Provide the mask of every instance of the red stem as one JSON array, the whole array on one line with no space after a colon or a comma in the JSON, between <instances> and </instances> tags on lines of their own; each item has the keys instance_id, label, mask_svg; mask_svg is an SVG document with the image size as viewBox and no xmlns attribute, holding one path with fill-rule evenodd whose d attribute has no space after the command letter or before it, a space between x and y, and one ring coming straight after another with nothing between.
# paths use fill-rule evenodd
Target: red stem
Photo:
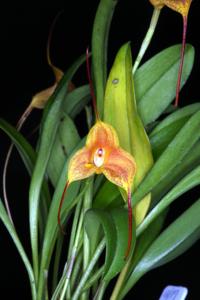
<instances>
[{"instance_id":1,"label":"red stem","mask_svg":"<svg viewBox=\"0 0 200 300\"><path fill-rule=\"evenodd\" d=\"M67 181L64 188L60 202L58 210L58 216L57 214L58 224L60 229L63 234L65 234L65 232L61 224L61 211L65 196L65 195L70 183L69 184L69 180L67 180Z\"/></svg>"},{"instance_id":2,"label":"red stem","mask_svg":"<svg viewBox=\"0 0 200 300\"><path fill-rule=\"evenodd\" d=\"M132 241L132 213L131 196L131 190L129 187L128 192L128 242L127 249L125 254L125 258L126 260L130 252Z\"/></svg>"},{"instance_id":3,"label":"red stem","mask_svg":"<svg viewBox=\"0 0 200 300\"><path fill-rule=\"evenodd\" d=\"M182 71L183 69L184 57L186 42L187 25L187 16L183 16L183 31L182 42L181 55L179 68L177 84L176 90L176 94L175 107L179 106L178 105L179 99L180 88L181 84Z\"/></svg>"},{"instance_id":4,"label":"red stem","mask_svg":"<svg viewBox=\"0 0 200 300\"><path fill-rule=\"evenodd\" d=\"M96 98L93 85L92 83L91 74L90 68L89 57L89 50L87 47L86 52L86 61L87 75L89 83L90 91L92 99L93 107L95 115L97 120L99 120L99 116L97 108L96 99Z\"/></svg>"}]
</instances>

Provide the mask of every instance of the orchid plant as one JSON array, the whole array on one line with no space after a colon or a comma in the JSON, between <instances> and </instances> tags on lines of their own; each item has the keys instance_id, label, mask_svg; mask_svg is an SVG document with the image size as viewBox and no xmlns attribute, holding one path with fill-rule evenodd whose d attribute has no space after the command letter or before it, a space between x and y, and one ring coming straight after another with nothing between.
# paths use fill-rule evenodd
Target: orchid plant
<instances>
[{"instance_id":1,"label":"orchid plant","mask_svg":"<svg viewBox=\"0 0 200 300\"><path fill-rule=\"evenodd\" d=\"M93 26L91 51L79 57L65 73L55 67L50 58L50 37L47 48L47 60L55 75L55 83L35 96L15 128L4 120L0 119L0 127L10 138L12 144L6 159L3 179L4 201L0 201L0 217L13 241L22 259L28 275L33 300L51 299L53 300L124 299L141 277L149 271L170 261L183 253L200 238L200 199L194 199L190 206L170 224L165 227L165 221L171 204L176 200L180 201L182 195L200 184L200 102L179 108L179 91L189 77L194 61L194 48L186 42L187 21L191 0L150 0L149 4L154 6L151 22L136 58L132 57L130 41L119 48L113 64L107 75L107 48L110 25L117 2L112 0L100 0ZM29 222L32 259L30 259L17 231L6 191L7 168L13 145L17 148L30 175L29 204ZM150 44L161 10L165 6L182 15L184 23L182 46L174 45L158 53L140 66L142 59ZM34 107L44 109L39 129L37 148L33 148L29 142L20 132L23 123ZM72 85L74 73L86 62L88 84L81 86ZM83 126L88 127L87 137L81 137L76 122L77 115L81 114L85 109L87 118ZM91 97L94 117L90 105ZM172 105L175 97L176 103Z\"/></svg>"}]
</instances>

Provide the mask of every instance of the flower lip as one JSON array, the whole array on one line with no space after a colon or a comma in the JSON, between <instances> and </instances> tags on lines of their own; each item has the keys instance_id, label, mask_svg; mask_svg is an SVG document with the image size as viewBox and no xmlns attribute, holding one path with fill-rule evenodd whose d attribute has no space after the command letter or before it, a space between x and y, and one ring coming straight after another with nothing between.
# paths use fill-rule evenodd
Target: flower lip
<instances>
[{"instance_id":1,"label":"flower lip","mask_svg":"<svg viewBox=\"0 0 200 300\"><path fill-rule=\"evenodd\" d=\"M98 168L103 166L105 158L105 150L103 148L99 147L99 149L98 147L94 154L93 161L94 165Z\"/></svg>"}]
</instances>

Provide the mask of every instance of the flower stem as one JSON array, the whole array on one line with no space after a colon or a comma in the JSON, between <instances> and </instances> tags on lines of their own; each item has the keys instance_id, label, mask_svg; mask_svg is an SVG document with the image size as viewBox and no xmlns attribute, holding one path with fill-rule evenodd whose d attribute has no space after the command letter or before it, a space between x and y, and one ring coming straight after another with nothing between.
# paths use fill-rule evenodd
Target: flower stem
<instances>
[{"instance_id":1,"label":"flower stem","mask_svg":"<svg viewBox=\"0 0 200 300\"><path fill-rule=\"evenodd\" d=\"M130 265L132 256L131 258L130 256L126 263L120 274L118 278L115 286L111 296L110 299L111 300L116 300L120 298L118 298L123 285L125 279Z\"/></svg>"},{"instance_id":2,"label":"flower stem","mask_svg":"<svg viewBox=\"0 0 200 300\"><path fill-rule=\"evenodd\" d=\"M70 239L68 251L68 262L71 256L72 252L72 251L76 236L77 229L79 220L82 207L82 200L78 202L76 207L74 216L73 221L70 237Z\"/></svg>"},{"instance_id":3,"label":"flower stem","mask_svg":"<svg viewBox=\"0 0 200 300\"><path fill-rule=\"evenodd\" d=\"M85 271L89 263L90 259L90 242L87 235L86 231L84 229L83 242L83 272ZM83 203L83 213L85 214L86 211L91 208L92 201L93 183L93 178L91 178L89 187L86 192L85 195ZM81 295L81 300L87 300L88 298L88 290Z\"/></svg>"},{"instance_id":4,"label":"flower stem","mask_svg":"<svg viewBox=\"0 0 200 300\"><path fill-rule=\"evenodd\" d=\"M71 300L75 300L79 299L80 293L81 295L82 290L85 285L87 280L93 269L101 254L105 247L105 240L103 239L98 246L95 253L94 254L90 261L90 262L87 267L78 285L74 294L71 299Z\"/></svg>"},{"instance_id":5,"label":"flower stem","mask_svg":"<svg viewBox=\"0 0 200 300\"><path fill-rule=\"evenodd\" d=\"M141 46L137 57L134 64L133 69L133 74L134 74L138 67L148 47L150 43L152 38L155 31L156 26L158 22L159 17L161 9L155 8L154 9L153 14L151 19L150 24L144 39Z\"/></svg>"},{"instance_id":6,"label":"flower stem","mask_svg":"<svg viewBox=\"0 0 200 300\"><path fill-rule=\"evenodd\" d=\"M96 283L102 275L104 270L104 266L103 266L98 269L97 270L95 274L93 274L87 282L86 285L85 285L83 290L87 290L88 289Z\"/></svg>"},{"instance_id":7,"label":"flower stem","mask_svg":"<svg viewBox=\"0 0 200 300\"><path fill-rule=\"evenodd\" d=\"M82 270L82 266L83 256L82 249L81 252L80 250L76 259L71 277L70 283L70 287L71 291L74 291L76 288L77 281L80 276ZM70 299L72 294L67 291L68 292L67 296L68 298L66 299Z\"/></svg>"},{"instance_id":8,"label":"flower stem","mask_svg":"<svg viewBox=\"0 0 200 300\"><path fill-rule=\"evenodd\" d=\"M65 295L68 287L71 275L74 265L77 254L77 251L80 238L82 230L83 220L83 212L80 217L80 218L78 226L75 240L74 245L72 249L71 257L68 266L66 275L66 279L60 298L60 300L64 300Z\"/></svg>"},{"instance_id":9,"label":"flower stem","mask_svg":"<svg viewBox=\"0 0 200 300\"><path fill-rule=\"evenodd\" d=\"M61 253L63 244L64 236L60 234L58 237L56 245L55 256L55 258L53 266L53 271L52 286L52 290L53 292L56 288L58 279L59 262L60 264Z\"/></svg>"},{"instance_id":10,"label":"flower stem","mask_svg":"<svg viewBox=\"0 0 200 300\"><path fill-rule=\"evenodd\" d=\"M105 290L108 284L108 282L102 281L100 284L96 294L94 298L92 299L95 300L102 300L104 295Z\"/></svg>"}]
</instances>

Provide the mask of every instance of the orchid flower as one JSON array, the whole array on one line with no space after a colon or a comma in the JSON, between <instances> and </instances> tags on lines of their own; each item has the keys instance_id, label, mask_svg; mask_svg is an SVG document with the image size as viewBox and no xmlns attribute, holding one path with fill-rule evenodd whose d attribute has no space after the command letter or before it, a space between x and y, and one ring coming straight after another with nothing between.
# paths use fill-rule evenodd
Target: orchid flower
<instances>
[{"instance_id":1,"label":"orchid flower","mask_svg":"<svg viewBox=\"0 0 200 300\"><path fill-rule=\"evenodd\" d=\"M100 120L96 107L96 102L90 76L88 58L88 50L87 53L87 67L91 93L93 101L93 104L96 116L96 123L90 130L87 137L85 146L74 154L70 160L68 168L67 180L61 199L58 212L58 223L62 231L60 215L62 206L67 188L72 182L84 179L96 174L104 174L107 179L111 182L125 190L127 194L128 208L128 241L127 250L125 256L126 258L128 256L131 248L132 236L132 218L131 195L131 190L136 170L136 164L134 159L131 154L122 149L119 144L119 140L115 129L110 125Z\"/></svg>"},{"instance_id":2,"label":"orchid flower","mask_svg":"<svg viewBox=\"0 0 200 300\"><path fill-rule=\"evenodd\" d=\"M179 68L177 83L176 92L175 106L178 106L179 98L180 87L181 83L181 79L183 67L184 59L185 48L186 42L187 25L188 15L189 11L192 0L150 0L150 1L153 5L159 9L166 5L166 6L175 11L181 14L183 18L183 32L182 41L181 56Z\"/></svg>"}]
</instances>

